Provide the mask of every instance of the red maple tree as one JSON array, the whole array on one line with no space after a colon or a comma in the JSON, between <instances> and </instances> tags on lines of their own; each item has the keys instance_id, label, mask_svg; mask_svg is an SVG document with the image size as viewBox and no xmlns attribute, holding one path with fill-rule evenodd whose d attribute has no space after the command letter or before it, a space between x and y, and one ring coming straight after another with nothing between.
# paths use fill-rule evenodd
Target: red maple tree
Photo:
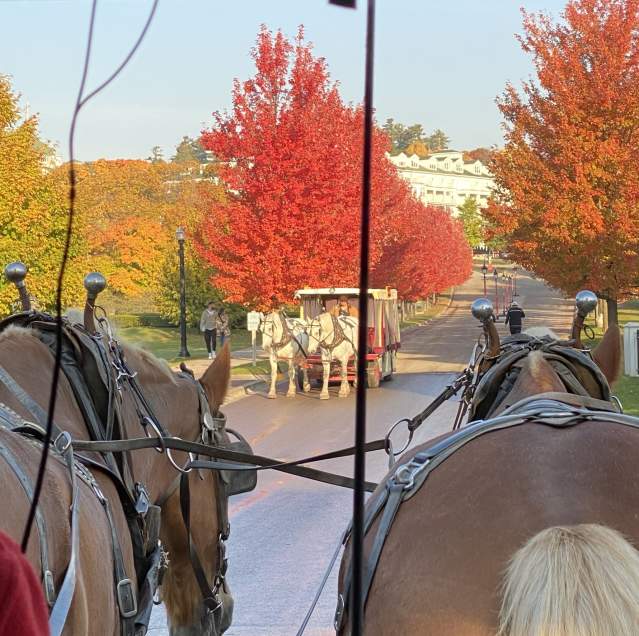
<instances>
[{"instance_id":1,"label":"red maple tree","mask_svg":"<svg viewBox=\"0 0 639 636\"><path fill-rule=\"evenodd\" d=\"M201 143L221 160L220 175L231 193L226 204L212 208L198 235L199 252L216 271L213 283L227 294L227 299L260 308L291 301L294 291L302 287L355 286L358 280L363 118L362 108L344 104L322 58L314 57L301 28L293 44L280 33L272 34L263 26L252 54L257 71L254 77L244 82L234 81L232 111L214 114L213 128L202 133ZM388 137L376 128L373 145L371 266L380 282L384 280L383 268L378 266L384 256L390 264L393 248L397 259L401 258L396 249L409 228L415 225L415 208L420 206L387 158ZM415 261L415 267L431 266L433 256L425 251ZM444 241L438 250L446 249Z\"/></svg>"},{"instance_id":2,"label":"red maple tree","mask_svg":"<svg viewBox=\"0 0 639 636\"><path fill-rule=\"evenodd\" d=\"M555 23L546 15L524 14L523 50L532 55L538 80L524 83L522 96L510 84L498 104L506 122L506 144L504 150L494 154L492 166L499 192L486 213L493 235L505 238L515 259L569 294L588 286L608 301L610 321L616 321L617 300L637 292L639 275L639 165L636 154L639 147L639 0L570 0L563 14L563 22Z\"/></svg>"}]
</instances>

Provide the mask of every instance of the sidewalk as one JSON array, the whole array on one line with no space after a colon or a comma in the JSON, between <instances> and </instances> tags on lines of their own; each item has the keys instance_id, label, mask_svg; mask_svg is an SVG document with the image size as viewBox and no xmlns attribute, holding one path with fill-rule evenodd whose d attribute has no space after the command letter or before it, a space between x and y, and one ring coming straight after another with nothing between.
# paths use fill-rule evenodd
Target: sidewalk
<instances>
[{"instance_id":1,"label":"sidewalk","mask_svg":"<svg viewBox=\"0 0 639 636\"><path fill-rule=\"evenodd\" d=\"M260 378L252 376L249 371L246 376L231 376L229 383L229 388L225 404L233 402L243 397L249 392L251 387L264 381ZM244 349L231 351L231 368L233 368L251 363L253 358L252 349ZM206 358L199 358L197 359L187 359L183 361L186 365L194 374L196 378L201 377L212 361ZM257 347L256 356L257 360L269 359L261 347ZM179 362L171 365L174 370L179 370Z\"/></svg>"}]
</instances>

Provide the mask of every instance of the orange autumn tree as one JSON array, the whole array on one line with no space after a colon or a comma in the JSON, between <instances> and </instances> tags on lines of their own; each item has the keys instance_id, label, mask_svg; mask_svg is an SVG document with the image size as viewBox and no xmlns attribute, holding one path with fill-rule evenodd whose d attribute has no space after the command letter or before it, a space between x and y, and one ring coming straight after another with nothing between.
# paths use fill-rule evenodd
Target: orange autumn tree
<instances>
[{"instance_id":1,"label":"orange autumn tree","mask_svg":"<svg viewBox=\"0 0 639 636\"><path fill-rule=\"evenodd\" d=\"M172 242L176 224L175 209L169 198L171 172L165 164L154 164L140 160L100 160L77 166L77 196L78 230L82 233L87 246L87 259L92 269L100 271L107 278L109 290L117 295L128 297L136 297L146 293L158 276L162 261Z\"/></svg>"},{"instance_id":2,"label":"orange autumn tree","mask_svg":"<svg viewBox=\"0 0 639 636\"><path fill-rule=\"evenodd\" d=\"M498 189L486 214L493 236L505 238L516 261L544 277L550 284L571 294L586 286L608 301L610 321L617 322L617 301L637 292L639 271L639 94L639 0L570 0L559 22L553 22L548 16L524 13L524 35L520 38L523 50L532 56L538 80L524 82L521 95L509 84L498 103L505 120L506 143L503 152L495 153L491 166Z\"/></svg>"}]
</instances>

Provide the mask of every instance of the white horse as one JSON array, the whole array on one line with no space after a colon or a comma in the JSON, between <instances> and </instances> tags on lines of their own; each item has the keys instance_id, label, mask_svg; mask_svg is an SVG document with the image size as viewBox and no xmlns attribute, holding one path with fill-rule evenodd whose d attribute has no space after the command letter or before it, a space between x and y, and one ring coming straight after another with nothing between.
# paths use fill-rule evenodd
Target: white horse
<instances>
[{"instance_id":1,"label":"white horse","mask_svg":"<svg viewBox=\"0 0 639 636\"><path fill-rule=\"evenodd\" d=\"M296 366L302 370L302 384L304 392L310 391L310 385L306 368L299 364L302 357L306 357L308 349L308 337L305 323L297 319L286 318L282 312L273 311L265 315L262 315L258 329L262 334L262 347L269 355L271 370L271 382L268 397L272 399L276 398L276 382L278 369L277 364L279 360L286 360L288 364L289 386L287 397L294 397L296 393Z\"/></svg>"},{"instance_id":2,"label":"white horse","mask_svg":"<svg viewBox=\"0 0 639 636\"><path fill-rule=\"evenodd\" d=\"M351 357L357 355L357 345L358 319L350 316L336 318L328 312L324 312L313 319L308 327L309 349L308 353L311 354L320 349L323 369L323 384L319 399L329 399L328 385L330 374L331 360L338 360L341 365L341 383L338 397L345 397L349 395L350 391L347 375L348 362Z\"/></svg>"}]
</instances>

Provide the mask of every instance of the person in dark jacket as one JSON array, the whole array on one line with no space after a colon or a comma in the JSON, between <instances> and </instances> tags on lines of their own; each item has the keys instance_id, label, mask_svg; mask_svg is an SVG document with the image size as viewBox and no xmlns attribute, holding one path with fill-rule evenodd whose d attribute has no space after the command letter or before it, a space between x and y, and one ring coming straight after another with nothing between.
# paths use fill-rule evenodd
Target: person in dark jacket
<instances>
[{"instance_id":1,"label":"person in dark jacket","mask_svg":"<svg viewBox=\"0 0 639 636\"><path fill-rule=\"evenodd\" d=\"M525 316L524 312L517 302L512 302L506 315L505 324L509 324L511 335L521 333L522 329L522 321Z\"/></svg>"}]
</instances>

